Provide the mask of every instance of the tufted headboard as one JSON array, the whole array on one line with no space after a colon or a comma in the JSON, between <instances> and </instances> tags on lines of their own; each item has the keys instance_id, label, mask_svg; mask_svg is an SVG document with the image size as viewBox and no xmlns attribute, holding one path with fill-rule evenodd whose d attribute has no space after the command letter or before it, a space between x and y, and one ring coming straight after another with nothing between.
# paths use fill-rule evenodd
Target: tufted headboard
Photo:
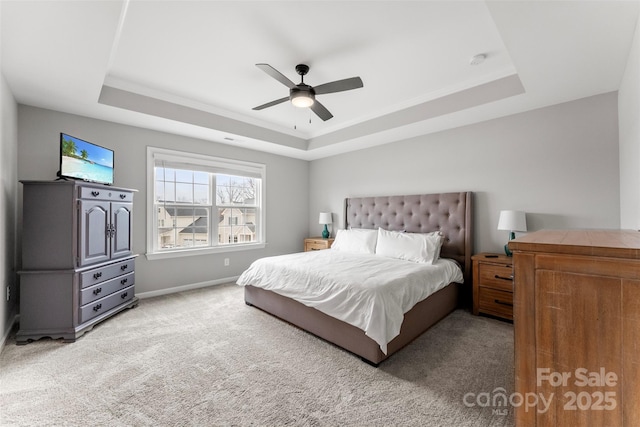
<instances>
[{"instance_id":1,"label":"tufted headboard","mask_svg":"<svg viewBox=\"0 0 640 427\"><path fill-rule=\"evenodd\" d=\"M472 192L457 192L417 195L350 198L345 199L345 228L365 228L376 229L380 227L387 230L425 233L439 230L445 235L445 241L441 250L441 256L458 261L462 267L466 284L471 282L471 264L473 227L472 218Z\"/></svg>"}]
</instances>

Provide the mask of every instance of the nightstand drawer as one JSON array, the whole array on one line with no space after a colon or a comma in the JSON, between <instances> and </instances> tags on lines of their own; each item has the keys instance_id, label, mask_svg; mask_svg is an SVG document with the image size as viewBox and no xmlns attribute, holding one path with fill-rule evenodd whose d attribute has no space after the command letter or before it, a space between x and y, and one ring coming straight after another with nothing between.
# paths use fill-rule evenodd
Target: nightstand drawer
<instances>
[{"instance_id":1,"label":"nightstand drawer","mask_svg":"<svg viewBox=\"0 0 640 427\"><path fill-rule=\"evenodd\" d=\"M511 266L491 264L479 264L479 286L483 286L506 291L511 292L513 291L513 271Z\"/></svg>"},{"instance_id":2,"label":"nightstand drawer","mask_svg":"<svg viewBox=\"0 0 640 427\"><path fill-rule=\"evenodd\" d=\"M479 308L481 312L512 320L513 318L513 294L509 292L497 290L491 288L479 287Z\"/></svg>"},{"instance_id":3,"label":"nightstand drawer","mask_svg":"<svg viewBox=\"0 0 640 427\"><path fill-rule=\"evenodd\" d=\"M307 242L305 245L305 251L320 250L327 249L327 245L323 243L314 241L312 242Z\"/></svg>"},{"instance_id":4,"label":"nightstand drawer","mask_svg":"<svg viewBox=\"0 0 640 427\"><path fill-rule=\"evenodd\" d=\"M328 249L330 248L334 240L333 238L326 239L320 238L306 238L304 241L304 251L312 251Z\"/></svg>"}]
</instances>

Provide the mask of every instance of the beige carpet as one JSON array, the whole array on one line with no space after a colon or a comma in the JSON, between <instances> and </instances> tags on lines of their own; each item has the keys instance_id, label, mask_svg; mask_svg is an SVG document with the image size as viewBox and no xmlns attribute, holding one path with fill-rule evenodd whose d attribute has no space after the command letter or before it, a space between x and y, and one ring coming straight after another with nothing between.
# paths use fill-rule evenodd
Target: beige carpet
<instances>
[{"instance_id":1,"label":"beige carpet","mask_svg":"<svg viewBox=\"0 0 640 427\"><path fill-rule=\"evenodd\" d=\"M113 426L250 425L389 426L505 426L513 424L512 411L502 416L496 408L465 405L464 395L472 404L477 393L491 393L500 386L510 394L513 388L513 325L458 310L436 325L411 344L375 369L357 357L245 304L241 287L224 285L140 301L139 307L125 311L101 324L71 345L46 339L19 347L11 337L0 355L0 423L4 426L90 425Z\"/></svg>"}]
</instances>

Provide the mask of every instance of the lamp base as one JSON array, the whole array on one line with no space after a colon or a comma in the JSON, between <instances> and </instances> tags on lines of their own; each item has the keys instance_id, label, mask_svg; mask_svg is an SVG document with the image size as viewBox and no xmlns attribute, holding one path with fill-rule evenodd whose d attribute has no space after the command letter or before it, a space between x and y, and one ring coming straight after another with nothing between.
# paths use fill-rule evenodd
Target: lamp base
<instances>
[{"instance_id":1,"label":"lamp base","mask_svg":"<svg viewBox=\"0 0 640 427\"><path fill-rule=\"evenodd\" d=\"M324 239L328 239L330 235L327 225L326 223L324 226L324 230L322 232L322 236Z\"/></svg>"},{"instance_id":2,"label":"lamp base","mask_svg":"<svg viewBox=\"0 0 640 427\"><path fill-rule=\"evenodd\" d=\"M505 244L504 247L505 254L510 257L513 255L511 251L509 250L508 245L509 244Z\"/></svg>"},{"instance_id":3,"label":"lamp base","mask_svg":"<svg viewBox=\"0 0 640 427\"><path fill-rule=\"evenodd\" d=\"M510 251L508 247L508 243L504 245L504 250L506 255L510 257L513 255L511 251ZM512 231L511 231L509 236L509 240L511 240L515 239L515 233Z\"/></svg>"}]
</instances>

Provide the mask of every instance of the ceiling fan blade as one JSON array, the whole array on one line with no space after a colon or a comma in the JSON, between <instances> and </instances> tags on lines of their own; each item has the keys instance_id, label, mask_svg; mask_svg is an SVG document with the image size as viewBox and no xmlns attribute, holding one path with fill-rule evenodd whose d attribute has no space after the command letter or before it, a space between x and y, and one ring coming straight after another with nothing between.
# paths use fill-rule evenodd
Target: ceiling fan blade
<instances>
[{"instance_id":1,"label":"ceiling fan blade","mask_svg":"<svg viewBox=\"0 0 640 427\"><path fill-rule=\"evenodd\" d=\"M296 86L296 84L290 80L285 76L274 68L268 64L256 64L256 66L272 77L291 89L291 88Z\"/></svg>"},{"instance_id":2,"label":"ceiling fan blade","mask_svg":"<svg viewBox=\"0 0 640 427\"><path fill-rule=\"evenodd\" d=\"M277 105L284 102L289 100L289 96L283 98L275 100L259 106L253 108L252 110L260 110Z\"/></svg>"},{"instance_id":3,"label":"ceiling fan blade","mask_svg":"<svg viewBox=\"0 0 640 427\"><path fill-rule=\"evenodd\" d=\"M310 106L311 110L320 118L324 121L326 121L332 118L334 116L316 99L314 103Z\"/></svg>"},{"instance_id":4,"label":"ceiling fan blade","mask_svg":"<svg viewBox=\"0 0 640 427\"><path fill-rule=\"evenodd\" d=\"M328 83L313 87L316 94L325 94L338 92L350 90L359 88L363 87L363 83L360 77L353 77Z\"/></svg>"}]
</instances>

